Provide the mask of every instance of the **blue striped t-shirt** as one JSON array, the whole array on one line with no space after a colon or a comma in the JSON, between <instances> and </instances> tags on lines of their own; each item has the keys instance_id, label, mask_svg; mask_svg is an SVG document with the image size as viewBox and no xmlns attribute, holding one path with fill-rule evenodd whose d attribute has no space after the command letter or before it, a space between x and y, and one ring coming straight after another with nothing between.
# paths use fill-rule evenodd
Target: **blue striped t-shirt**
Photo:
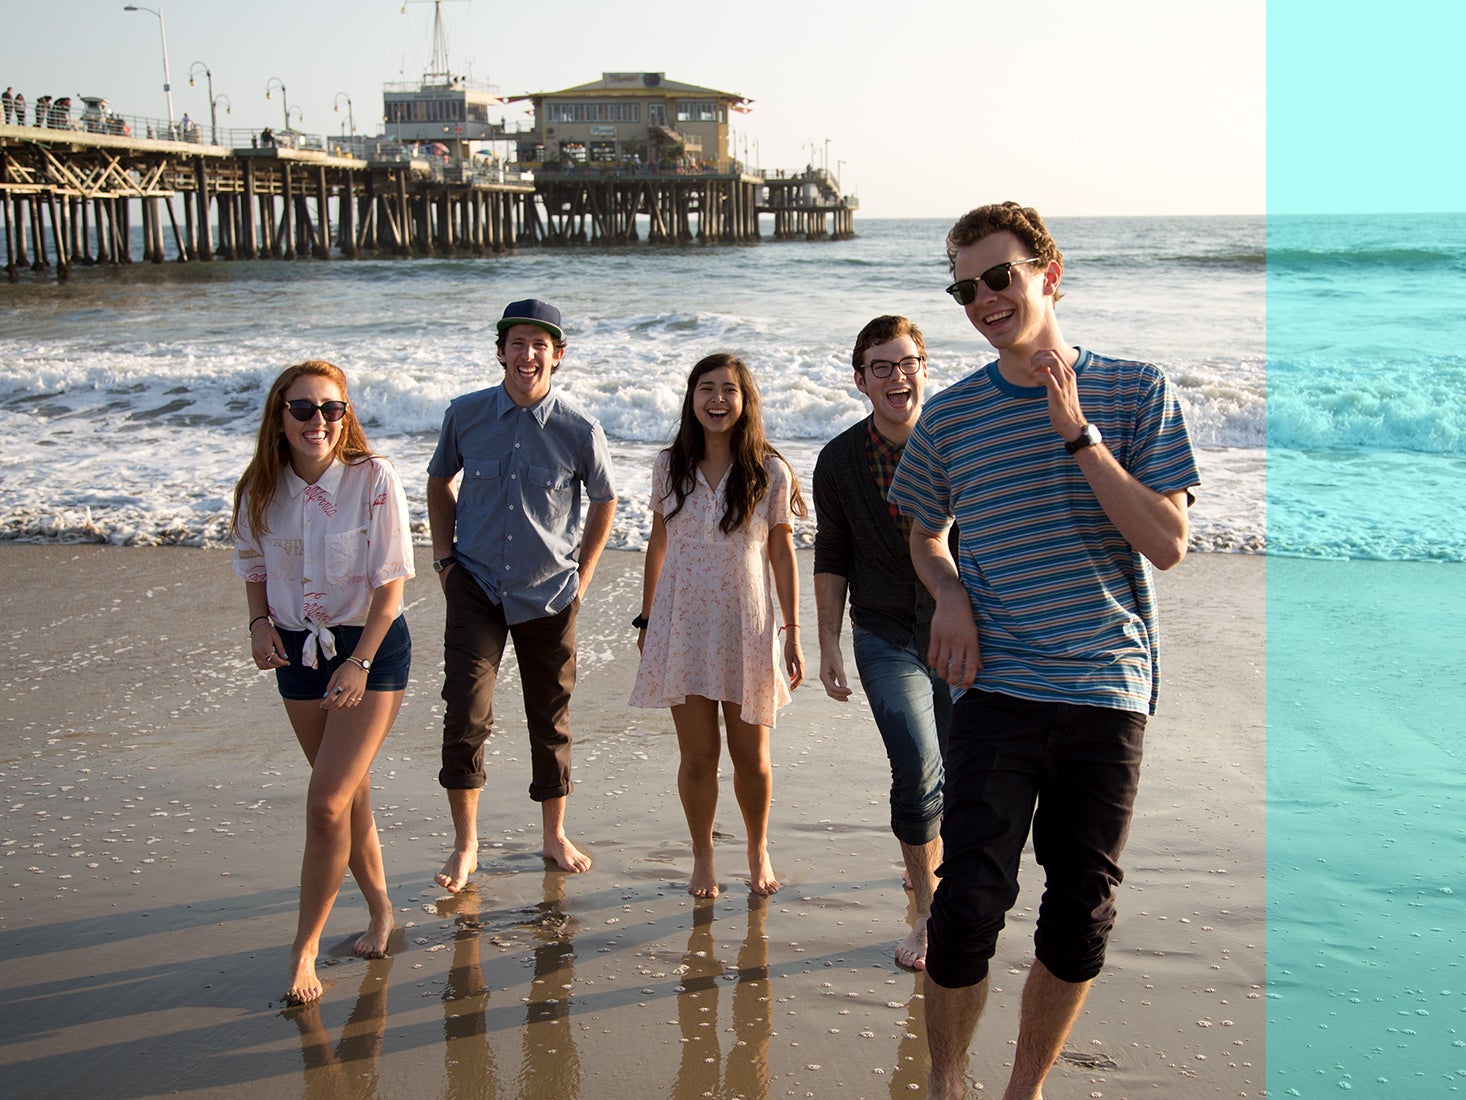
<instances>
[{"instance_id":1,"label":"blue striped t-shirt","mask_svg":"<svg viewBox=\"0 0 1466 1100\"><path fill-rule=\"evenodd\" d=\"M1128 543L1105 514L1081 470L1050 423L1045 388L1012 385L1001 377L996 361L929 399L908 444L888 496L927 531L941 531L954 516L960 530L958 569L974 606L983 664L974 687L1033 700L1067 702L1154 714L1158 686L1158 620L1150 563ZM1099 356L1081 348L1075 368L1080 405L1120 464L1142 484L1161 494L1192 488L1200 480L1177 396L1160 369L1150 364Z\"/></svg>"}]
</instances>

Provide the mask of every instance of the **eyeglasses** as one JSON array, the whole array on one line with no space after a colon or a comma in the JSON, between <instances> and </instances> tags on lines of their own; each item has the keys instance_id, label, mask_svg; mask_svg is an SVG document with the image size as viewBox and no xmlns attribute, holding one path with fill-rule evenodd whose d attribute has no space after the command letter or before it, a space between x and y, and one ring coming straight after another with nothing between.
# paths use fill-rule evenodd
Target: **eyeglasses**
<instances>
[{"instance_id":1,"label":"eyeglasses","mask_svg":"<svg viewBox=\"0 0 1466 1100\"><path fill-rule=\"evenodd\" d=\"M895 369L899 368L902 375L910 376L919 372L924 363L925 355L905 356L898 361L880 360L872 360L866 363L863 369L878 379L884 379L890 377Z\"/></svg>"},{"instance_id":2,"label":"eyeglasses","mask_svg":"<svg viewBox=\"0 0 1466 1100\"><path fill-rule=\"evenodd\" d=\"M970 305L977 297L979 282L985 283L994 293L1000 292L1008 288L1012 279L1011 269L1015 266L1041 262L1037 257L1022 260L1006 262L994 266L981 273L977 278L960 280L947 287L946 291L962 306Z\"/></svg>"},{"instance_id":3,"label":"eyeglasses","mask_svg":"<svg viewBox=\"0 0 1466 1100\"><path fill-rule=\"evenodd\" d=\"M313 419L318 410L326 422L336 422L343 419L349 405L346 401L336 400L327 401L317 405L305 399L297 399L286 402L286 411L300 422L307 422Z\"/></svg>"}]
</instances>

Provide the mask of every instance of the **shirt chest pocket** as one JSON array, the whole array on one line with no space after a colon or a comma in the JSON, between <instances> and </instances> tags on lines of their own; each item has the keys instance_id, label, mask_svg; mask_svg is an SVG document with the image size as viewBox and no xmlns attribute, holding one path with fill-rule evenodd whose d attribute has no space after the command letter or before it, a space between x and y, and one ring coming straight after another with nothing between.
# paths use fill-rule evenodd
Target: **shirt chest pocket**
<instances>
[{"instance_id":1,"label":"shirt chest pocket","mask_svg":"<svg viewBox=\"0 0 1466 1100\"><path fill-rule=\"evenodd\" d=\"M538 522L545 526L558 525L569 513L574 500L575 482L573 471L547 466L530 464L525 467L523 491L524 504L528 513Z\"/></svg>"},{"instance_id":2,"label":"shirt chest pocket","mask_svg":"<svg viewBox=\"0 0 1466 1100\"><path fill-rule=\"evenodd\" d=\"M344 532L328 534L326 538L326 571L328 583L333 587L362 583L366 581L369 542L367 526L363 525Z\"/></svg>"}]
</instances>

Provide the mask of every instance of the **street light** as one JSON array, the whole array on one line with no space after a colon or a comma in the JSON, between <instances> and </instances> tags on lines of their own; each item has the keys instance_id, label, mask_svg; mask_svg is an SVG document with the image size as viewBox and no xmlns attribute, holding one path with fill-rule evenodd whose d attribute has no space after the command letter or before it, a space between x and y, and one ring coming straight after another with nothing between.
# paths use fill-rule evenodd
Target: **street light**
<instances>
[{"instance_id":1,"label":"street light","mask_svg":"<svg viewBox=\"0 0 1466 1100\"><path fill-rule=\"evenodd\" d=\"M348 107L348 123L351 136L355 136L354 114L352 108L352 102L350 96L346 93L342 92L338 92L335 97L333 107L333 111L339 114L339 103L344 97Z\"/></svg>"},{"instance_id":2,"label":"street light","mask_svg":"<svg viewBox=\"0 0 1466 1100\"><path fill-rule=\"evenodd\" d=\"M272 77L267 81L266 90L266 99L271 99L271 86L275 84L279 85L282 95L282 113L284 120L284 129L289 131L289 110L287 102L287 96L286 87L283 81L279 78Z\"/></svg>"},{"instance_id":3,"label":"street light","mask_svg":"<svg viewBox=\"0 0 1466 1100\"><path fill-rule=\"evenodd\" d=\"M212 88L212 76L211 71L206 64L200 61L195 61L191 66L189 72L189 86L195 86L195 74L198 69L202 69L206 77L208 98L211 106L211 144L217 145L217 118L214 106L215 98Z\"/></svg>"},{"instance_id":4,"label":"street light","mask_svg":"<svg viewBox=\"0 0 1466 1100\"><path fill-rule=\"evenodd\" d=\"M173 103L171 93L171 81L169 70L165 23L162 10L135 5L126 5L123 10L131 12L147 12L156 16L159 21L164 75L164 83L163 88L167 102L170 136L173 136L174 122Z\"/></svg>"},{"instance_id":5,"label":"street light","mask_svg":"<svg viewBox=\"0 0 1466 1100\"><path fill-rule=\"evenodd\" d=\"M827 137L824 141L824 154L822 168L825 174L828 175L828 152L831 139Z\"/></svg>"},{"instance_id":6,"label":"street light","mask_svg":"<svg viewBox=\"0 0 1466 1100\"><path fill-rule=\"evenodd\" d=\"M221 93L211 99L211 118L216 119L216 109L218 101L223 101L226 105L226 114L232 115L232 103L226 94ZM213 144L218 144L216 134L213 138Z\"/></svg>"}]
</instances>

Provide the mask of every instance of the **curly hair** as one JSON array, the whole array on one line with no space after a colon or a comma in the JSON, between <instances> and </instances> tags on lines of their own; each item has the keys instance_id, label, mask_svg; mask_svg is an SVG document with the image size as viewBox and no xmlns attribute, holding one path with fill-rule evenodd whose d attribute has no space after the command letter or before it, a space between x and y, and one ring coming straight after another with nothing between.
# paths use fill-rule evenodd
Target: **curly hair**
<instances>
[{"instance_id":1,"label":"curly hair","mask_svg":"<svg viewBox=\"0 0 1466 1100\"><path fill-rule=\"evenodd\" d=\"M727 536L748 522L755 508L768 492L769 478L763 464L771 456L788 463L766 438L757 386L747 365L739 357L726 353L716 353L699 360L689 375L678 434L665 452L669 457L669 492L675 502L665 518L670 519L678 513L695 488L697 461L705 456L705 437L694 411L693 398L698 380L713 370L731 368L742 392L743 413L732 429L730 440L733 458L725 492L725 510L718 527ZM791 467L791 509L798 517L806 517L808 511Z\"/></svg>"},{"instance_id":2,"label":"curly hair","mask_svg":"<svg viewBox=\"0 0 1466 1100\"><path fill-rule=\"evenodd\" d=\"M1038 212L1034 209L1009 201L976 207L961 216L949 231L946 238L946 252L950 271L955 277L955 261L958 250L997 232L1010 231L1044 266L1054 261L1063 266L1063 256ZM1057 292L1054 296L1055 304L1063 295Z\"/></svg>"},{"instance_id":3,"label":"curly hair","mask_svg":"<svg viewBox=\"0 0 1466 1100\"><path fill-rule=\"evenodd\" d=\"M231 531L237 536L240 532L241 511L247 499L247 519L249 530L256 536L267 532L266 512L277 488L282 470L290 464L290 447L280 427L286 403L285 392L301 376L315 376L328 379L338 387L347 406L334 456L350 466L372 458L373 454L348 397L346 376L338 366L322 360L310 360L286 368L273 382L266 398L257 437L254 456L235 486Z\"/></svg>"}]
</instances>

